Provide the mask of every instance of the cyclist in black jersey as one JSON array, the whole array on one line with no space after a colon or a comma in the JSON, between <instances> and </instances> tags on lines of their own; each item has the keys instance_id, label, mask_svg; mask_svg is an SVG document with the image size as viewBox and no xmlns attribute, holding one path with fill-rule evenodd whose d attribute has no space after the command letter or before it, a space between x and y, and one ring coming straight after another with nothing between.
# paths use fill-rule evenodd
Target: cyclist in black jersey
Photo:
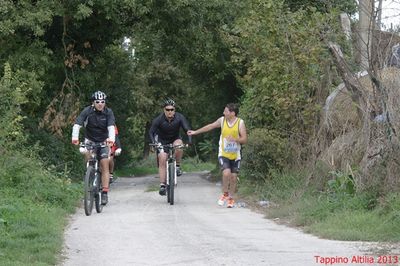
<instances>
[{"instance_id":1,"label":"cyclist in black jersey","mask_svg":"<svg viewBox=\"0 0 400 266\"><path fill-rule=\"evenodd\" d=\"M72 144L79 145L79 132L81 127L85 126L85 143L101 143L106 142L107 146L97 151L100 158L102 182L103 187L102 190L102 205L106 205L108 202L109 180L110 175L109 170L109 166L110 148L115 141L115 119L113 111L109 108L106 107L106 94L100 91L97 91L92 94L92 105L85 108L78 116L73 127L72 134ZM86 154L86 157L90 154Z\"/></svg>"},{"instance_id":2,"label":"cyclist in black jersey","mask_svg":"<svg viewBox=\"0 0 400 266\"><path fill-rule=\"evenodd\" d=\"M175 111L175 102L171 99L167 99L163 105L163 112L153 120L149 132L151 142L155 144L170 144L179 145L183 143L180 133L180 127L186 132L191 129L188 122L186 118L180 113ZM159 195L166 195L166 189L165 185L166 181L166 169L165 169L167 157L167 153L162 150L157 151L158 160L158 164L160 180L160 188ZM183 151L178 149L175 154L176 158L177 174L179 177L182 173L180 167ZM188 138L188 143L191 144L191 135Z\"/></svg>"}]
</instances>

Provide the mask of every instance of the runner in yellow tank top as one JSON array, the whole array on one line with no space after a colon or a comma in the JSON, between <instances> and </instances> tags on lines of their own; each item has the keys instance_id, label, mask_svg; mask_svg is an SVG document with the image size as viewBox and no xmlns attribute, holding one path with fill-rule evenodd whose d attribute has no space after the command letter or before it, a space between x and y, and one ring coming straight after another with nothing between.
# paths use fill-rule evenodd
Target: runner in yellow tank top
<instances>
[{"instance_id":1,"label":"runner in yellow tank top","mask_svg":"<svg viewBox=\"0 0 400 266\"><path fill-rule=\"evenodd\" d=\"M220 166L222 170L222 194L217 203L222 206L226 203L228 208L234 207L234 197L236 190L237 180L241 159L240 152L241 144L245 144L247 141L247 134L245 125L243 120L237 117L239 110L236 104L231 103L226 105L222 116L214 122L203 127L197 130L190 130L186 133L190 136L206 132L216 128L221 128L221 134L219 142L219 149L218 158Z\"/></svg>"},{"instance_id":2,"label":"runner in yellow tank top","mask_svg":"<svg viewBox=\"0 0 400 266\"><path fill-rule=\"evenodd\" d=\"M237 117L234 121L233 125L230 125L228 120L227 119L223 119L223 121L221 129L221 134L219 144L219 152L218 157L222 156L229 159L230 160L240 160L240 144L235 140L239 138L239 127L241 119Z\"/></svg>"}]
</instances>

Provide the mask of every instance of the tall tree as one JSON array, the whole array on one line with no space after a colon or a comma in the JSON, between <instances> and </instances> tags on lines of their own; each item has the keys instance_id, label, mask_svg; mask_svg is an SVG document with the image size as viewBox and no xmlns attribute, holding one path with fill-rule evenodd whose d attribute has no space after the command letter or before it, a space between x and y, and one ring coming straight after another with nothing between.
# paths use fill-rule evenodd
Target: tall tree
<instances>
[{"instance_id":1,"label":"tall tree","mask_svg":"<svg viewBox=\"0 0 400 266\"><path fill-rule=\"evenodd\" d=\"M374 0L359 0L359 37L358 42L359 40L360 56L360 64L361 68L365 70L369 68L369 62L371 57L372 37L373 30L375 29L374 24L375 26L374 13Z\"/></svg>"}]
</instances>

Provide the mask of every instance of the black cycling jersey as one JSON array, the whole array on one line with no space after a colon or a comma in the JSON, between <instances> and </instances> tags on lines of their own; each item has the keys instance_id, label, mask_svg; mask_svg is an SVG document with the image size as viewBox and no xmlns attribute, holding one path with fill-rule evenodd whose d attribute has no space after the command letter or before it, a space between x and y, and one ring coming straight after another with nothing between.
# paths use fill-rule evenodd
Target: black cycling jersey
<instances>
[{"instance_id":1,"label":"black cycling jersey","mask_svg":"<svg viewBox=\"0 0 400 266\"><path fill-rule=\"evenodd\" d=\"M163 112L153 120L151 127L149 131L150 139L152 143L155 143L157 138L157 142L161 142L163 144L168 144L173 142L177 139L181 139L180 132L179 133L181 126L186 133L190 129L189 124L184 116L180 112L176 112L172 120L170 122L167 118ZM188 137L188 142L191 143L191 136Z\"/></svg>"},{"instance_id":2,"label":"black cycling jersey","mask_svg":"<svg viewBox=\"0 0 400 266\"><path fill-rule=\"evenodd\" d=\"M83 110L77 118L75 124L85 127L85 138L91 141L96 142L104 142L108 137L108 126L114 126L115 122L115 118L112 110L106 107L101 111L96 110L94 106L88 106Z\"/></svg>"}]
</instances>

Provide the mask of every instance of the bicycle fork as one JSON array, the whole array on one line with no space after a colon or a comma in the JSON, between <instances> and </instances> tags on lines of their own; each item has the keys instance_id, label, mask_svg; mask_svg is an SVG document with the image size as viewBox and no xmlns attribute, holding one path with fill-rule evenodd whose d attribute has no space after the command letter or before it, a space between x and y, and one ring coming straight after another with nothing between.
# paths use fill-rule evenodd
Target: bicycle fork
<instances>
[{"instance_id":1,"label":"bicycle fork","mask_svg":"<svg viewBox=\"0 0 400 266\"><path fill-rule=\"evenodd\" d=\"M171 162L167 160L166 167L166 174L167 172L166 178L166 182L167 186L170 185L169 170ZM178 184L177 183L176 165L176 161L173 162L173 163L175 171L174 170L174 175L173 179L174 181L174 185Z\"/></svg>"},{"instance_id":2,"label":"bicycle fork","mask_svg":"<svg viewBox=\"0 0 400 266\"><path fill-rule=\"evenodd\" d=\"M95 194L99 189L99 185L100 187L99 181L100 183L99 176L98 162L97 159L94 163L93 167L94 169L94 173L93 178L94 176L93 180L91 180L93 187L94 191L95 189Z\"/></svg>"}]
</instances>

